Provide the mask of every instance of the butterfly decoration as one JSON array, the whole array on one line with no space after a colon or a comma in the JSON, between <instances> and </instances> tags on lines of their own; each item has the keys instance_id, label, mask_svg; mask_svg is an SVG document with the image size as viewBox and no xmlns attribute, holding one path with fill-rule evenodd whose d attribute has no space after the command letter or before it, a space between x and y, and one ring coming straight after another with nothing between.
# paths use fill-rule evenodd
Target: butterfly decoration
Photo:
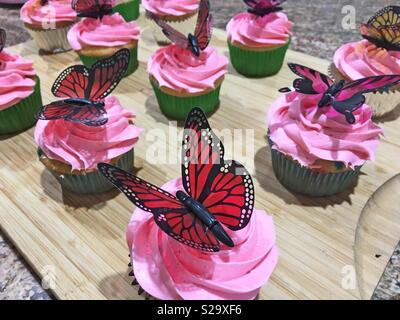
<instances>
[{"instance_id":1,"label":"butterfly decoration","mask_svg":"<svg viewBox=\"0 0 400 320\"><path fill-rule=\"evenodd\" d=\"M361 34L367 40L379 47L389 50L400 51L400 6L389 6L384 8L375 14L366 24L362 24L360 28Z\"/></svg>"},{"instance_id":2,"label":"butterfly decoration","mask_svg":"<svg viewBox=\"0 0 400 320\"><path fill-rule=\"evenodd\" d=\"M209 252L216 252L220 250L222 243L229 247L234 247L234 243L224 228L236 231L241 230L247 226L252 216L254 203L254 187L251 177L243 166L237 162L224 160L224 146L211 129L206 116L200 108L193 108L189 114L186 120L182 145L182 162L181 166L183 191L179 191L174 195L114 166L103 163L98 165L100 172L139 208L153 214L156 223L162 231L181 243L199 250Z\"/></svg>"},{"instance_id":3,"label":"butterfly decoration","mask_svg":"<svg viewBox=\"0 0 400 320\"><path fill-rule=\"evenodd\" d=\"M50 0L40 0L40 4L41 6L45 6L48 5L49 1Z\"/></svg>"},{"instance_id":4,"label":"butterfly decoration","mask_svg":"<svg viewBox=\"0 0 400 320\"><path fill-rule=\"evenodd\" d=\"M163 32L173 43L177 44L180 48L191 50L193 54L199 57L201 52L207 48L211 39L212 31L212 16L210 13L210 5L209 0L201 0L199 6L199 13L195 30L194 35L190 34L186 36L171 26L161 18L154 14L150 12L148 13L148 17L152 19L161 27Z\"/></svg>"},{"instance_id":5,"label":"butterfly decoration","mask_svg":"<svg viewBox=\"0 0 400 320\"><path fill-rule=\"evenodd\" d=\"M113 0L72 0L72 7L77 13L77 17L85 17L102 19L105 15L109 15L113 13Z\"/></svg>"},{"instance_id":6,"label":"butterfly decoration","mask_svg":"<svg viewBox=\"0 0 400 320\"><path fill-rule=\"evenodd\" d=\"M400 83L400 75L386 75L369 77L346 83L344 80L335 82L327 76L313 69L298 64L288 63L290 70L301 78L294 80L293 88L283 88L278 91L285 93L293 91L308 95L322 95L318 105L319 108L331 106L338 112L344 115L349 124L354 124L356 120L353 113L365 103L366 99L364 94L373 92L378 93L386 92L393 86Z\"/></svg>"},{"instance_id":7,"label":"butterfly decoration","mask_svg":"<svg viewBox=\"0 0 400 320\"><path fill-rule=\"evenodd\" d=\"M41 108L37 116L38 120L56 120L61 119L90 126L100 126L108 123L108 117L103 100L114 90L125 74L129 64L130 58L130 53L128 49L121 49L112 56L97 62L89 69L82 65L75 65L67 68L61 73L52 86L52 92L54 96L67 99L53 102Z\"/></svg>"},{"instance_id":8,"label":"butterfly decoration","mask_svg":"<svg viewBox=\"0 0 400 320\"><path fill-rule=\"evenodd\" d=\"M249 7L248 12L256 15L262 17L271 13L281 11L282 9L281 4L285 2L287 0L243 0L246 4Z\"/></svg>"}]
</instances>

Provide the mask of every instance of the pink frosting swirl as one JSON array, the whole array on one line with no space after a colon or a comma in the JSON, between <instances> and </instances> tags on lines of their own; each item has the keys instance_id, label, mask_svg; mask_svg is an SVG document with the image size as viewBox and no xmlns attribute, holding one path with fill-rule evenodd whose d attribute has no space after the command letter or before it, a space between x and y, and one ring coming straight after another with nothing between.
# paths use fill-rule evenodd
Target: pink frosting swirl
<instances>
[{"instance_id":1,"label":"pink frosting swirl","mask_svg":"<svg viewBox=\"0 0 400 320\"><path fill-rule=\"evenodd\" d=\"M318 108L317 104L321 96L304 95L296 93L290 93L279 98L273 103L269 111L268 118L269 135L274 144L274 149L290 156L301 164L310 167L318 160L324 160L342 162L348 167L362 166L367 160L374 160L374 154L378 146L382 130L371 121L372 111L366 104L355 112L356 122L353 126L346 122L345 117L330 107Z\"/></svg>"},{"instance_id":2,"label":"pink frosting swirl","mask_svg":"<svg viewBox=\"0 0 400 320\"><path fill-rule=\"evenodd\" d=\"M343 76L351 80L355 80L366 77L390 74L400 74L400 52L394 51L389 51L385 49L377 47L373 44L366 40L364 40L357 42L349 43L342 46L334 53L334 64Z\"/></svg>"},{"instance_id":3,"label":"pink frosting swirl","mask_svg":"<svg viewBox=\"0 0 400 320\"><path fill-rule=\"evenodd\" d=\"M286 15L281 12L269 14L263 17L259 17L253 14L245 12L246 13L239 13L230 20L227 26L228 39L232 43L237 43L252 48L257 48L281 46L287 43L291 36L291 32L293 25L293 23L289 21Z\"/></svg>"},{"instance_id":4,"label":"pink frosting swirl","mask_svg":"<svg viewBox=\"0 0 400 320\"><path fill-rule=\"evenodd\" d=\"M227 70L228 60L225 56L219 54L215 48L209 47L201 53L199 58L176 45L170 45L166 47L158 49L151 57L148 62L148 73L156 79L161 87L166 87L178 92L184 91L190 93L200 93L206 90L215 88L215 82L226 74Z\"/></svg>"},{"instance_id":5,"label":"pink frosting swirl","mask_svg":"<svg viewBox=\"0 0 400 320\"><path fill-rule=\"evenodd\" d=\"M182 0L178 1L170 0L142 0L142 4L145 9L159 16L174 16L178 17L186 15L195 13L198 9L199 5L199 0Z\"/></svg>"},{"instance_id":6,"label":"pink frosting swirl","mask_svg":"<svg viewBox=\"0 0 400 320\"><path fill-rule=\"evenodd\" d=\"M32 25L38 25L55 23L62 22L73 22L77 20L76 12L72 8L71 4L71 0L49 0L48 4L44 6L40 6L40 0L28 0L22 7L20 13L21 20L25 23Z\"/></svg>"},{"instance_id":7,"label":"pink frosting swirl","mask_svg":"<svg viewBox=\"0 0 400 320\"><path fill-rule=\"evenodd\" d=\"M110 16L104 16L102 20L99 19L87 18L74 25L68 32L68 40L71 46L75 50L81 50L87 47L95 46L98 47L109 47L122 46L130 43L133 41L138 41L141 33L140 28L135 22L126 22L122 16L118 13L116 13Z\"/></svg>"},{"instance_id":8,"label":"pink frosting swirl","mask_svg":"<svg viewBox=\"0 0 400 320\"><path fill-rule=\"evenodd\" d=\"M130 250L133 269L140 286L153 297L164 300L218 300L248 300L255 299L261 287L266 284L277 263L278 257L278 249L276 245L275 230L272 218L263 211L255 210L250 224L244 229L238 232L228 231L236 245L233 249L223 248L219 253L205 253L181 244L164 233L156 224L152 215L137 208L133 215L127 231L127 239ZM173 194L183 189L180 179L168 182L163 188Z\"/></svg>"},{"instance_id":9,"label":"pink frosting swirl","mask_svg":"<svg viewBox=\"0 0 400 320\"><path fill-rule=\"evenodd\" d=\"M18 55L9 53L4 49L0 54L0 110L6 109L18 103L32 94L36 83L33 79L36 75L36 73L33 67L33 62L25 59Z\"/></svg>"},{"instance_id":10,"label":"pink frosting swirl","mask_svg":"<svg viewBox=\"0 0 400 320\"><path fill-rule=\"evenodd\" d=\"M73 170L84 170L95 169L98 163L103 162L107 162L116 157L120 156L129 151L134 147L142 130L129 122L134 119L134 114L130 111L122 107L116 97L110 96L105 99L105 107L107 111L109 119L106 125L98 127L91 127L63 120L57 120L51 121L39 120L35 130L35 140L38 145L44 152L48 158L60 161L71 165Z\"/></svg>"}]
</instances>

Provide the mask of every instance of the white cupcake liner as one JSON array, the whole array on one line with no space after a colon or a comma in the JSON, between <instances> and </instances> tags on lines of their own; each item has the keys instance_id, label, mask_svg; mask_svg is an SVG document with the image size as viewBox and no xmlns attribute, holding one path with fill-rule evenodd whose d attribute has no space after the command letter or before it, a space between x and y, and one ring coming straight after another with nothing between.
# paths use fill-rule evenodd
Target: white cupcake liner
<instances>
[{"instance_id":1,"label":"white cupcake liner","mask_svg":"<svg viewBox=\"0 0 400 320\"><path fill-rule=\"evenodd\" d=\"M33 39L40 50L46 53L57 53L72 50L67 38L67 34L70 29L73 25L72 23L71 25L64 27L55 29L41 30L35 30L28 27L26 28L30 35Z\"/></svg>"},{"instance_id":2,"label":"white cupcake liner","mask_svg":"<svg viewBox=\"0 0 400 320\"><path fill-rule=\"evenodd\" d=\"M194 33L197 21L198 14L197 13L192 16L192 17L177 21L167 21L169 25L186 35L190 33ZM151 19L146 16L147 20L149 25L152 29L153 35L158 44L165 44L163 45L171 44L171 41L166 37L162 31L162 29Z\"/></svg>"},{"instance_id":3,"label":"white cupcake liner","mask_svg":"<svg viewBox=\"0 0 400 320\"><path fill-rule=\"evenodd\" d=\"M373 112L373 118L379 118L386 115L391 112L398 107L400 107L400 86L396 86L392 88L392 89L385 93L370 93L365 95L366 99L366 104L372 108ZM348 81L337 69L333 63L329 66L329 76L337 81L344 80Z\"/></svg>"}]
</instances>

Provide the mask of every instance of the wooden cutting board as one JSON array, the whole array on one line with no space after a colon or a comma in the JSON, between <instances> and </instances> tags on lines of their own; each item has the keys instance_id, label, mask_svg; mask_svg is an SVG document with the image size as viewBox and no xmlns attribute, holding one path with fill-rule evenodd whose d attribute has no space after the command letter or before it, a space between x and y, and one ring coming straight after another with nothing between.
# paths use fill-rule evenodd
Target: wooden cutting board
<instances>
[{"instance_id":1,"label":"wooden cutting board","mask_svg":"<svg viewBox=\"0 0 400 320\"><path fill-rule=\"evenodd\" d=\"M220 109L209 119L214 130L240 129L239 134L244 140L246 129L254 129L255 144L248 157L241 157L245 150L232 149L232 143L226 142L227 158L235 158L252 168L255 182L257 207L264 209L273 216L276 226L280 256L279 263L268 284L261 290L260 299L349 299L370 298L374 286L364 287L362 296L355 281L357 272L355 256L365 247L355 247L355 237L361 212L370 197L381 185L400 171L398 156L400 152L400 119L395 119L382 123L385 133L375 161L365 165L356 188L340 195L324 199L315 199L292 194L283 188L274 176L271 165L270 153L266 141L266 113L271 102L279 96L278 89L291 84L294 76L285 66L277 76L264 79L248 79L238 75L231 66L222 88ZM32 129L18 135L0 138L0 222L2 231L10 238L39 276L52 284L52 290L59 299L135 299L139 297L130 284L128 251L125 239L125 231L134 207L123 195L113 192L100 196L81 196L62 191L55 179L37 159ZM167 135L169 131L168 120L160 113L148 79L146 63L150 54L157 49L150 30L146 29L140 42L140 70L123 81L115 92L124 106L135 109L137 116L137 125L147 129L159 129ZM60 71L69 65L79 63L79 59L74 52L40 57L33 42L28 42L9 49L33 61L42 81L42 93L45 104L53 99L50 88ZM140 176L159 185L180 176L179 164L153 165L145 160L152 139L145 132L135 150L135 165ZM360 252L369 256L361 278L376 284L386 264L380 262L388 259L396 244L384 234L375 230L368 232L368 241L375 250ZM286 58L290 61L305 64L323 71L327 70L329 62L290 50ZM223 55L228 55L225 32L216 29L213 41ZM375 228L390 231L390 236L399 238L399 224L384 221ZM178 155L179 133L166 141L173 152L168 156ZM378 260L374 258L379 248L380 255L384 251L386 255Z\"/></svg>"}]
</instances>

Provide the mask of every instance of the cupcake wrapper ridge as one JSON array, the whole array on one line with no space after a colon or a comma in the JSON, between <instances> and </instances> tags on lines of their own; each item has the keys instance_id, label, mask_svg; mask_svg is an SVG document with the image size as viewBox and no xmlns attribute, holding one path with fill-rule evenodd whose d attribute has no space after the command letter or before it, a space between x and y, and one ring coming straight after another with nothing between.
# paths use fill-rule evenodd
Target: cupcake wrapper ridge
<instances>
[{"instance_id":1,"label":"cupcake wrapper ridge","mask_svg":"<svg viewBox=\"0 0 400 320\"><path fill-rule=\"evenodd\" d=\"M90 172L86 174L75 175L71 174L60 174L54 171L49 169L51 172L59 182L63 188L69 191L80 194L94 194L106 192L111 190L115 187L98 171ZM115 165L125 171L130 172L134 169L134 148L132 150L126 153L119 159ZM43 150L38 150L39 158L43 154Z\"/></svg>"},{"instance_id":2,"label":"cupcake wrapper ridge","mask_svg":"<svg viewBox=\"0 0 400 320\"><path fill-rule=\"evenodd\" d=\"M295 162L289 159L282 153L272 148L272 143L271 145L272 163L275 174L280 183L289 190L301 194L303 194L314 197L322 197L331 196L342 192L346 190L356 183L358 177L361 169L361 166L355 168L355 170L351 170L341 173L322 173L314 171Z\"/></svg>"},{"instance_id":3,"label":"cupcake wrapper ridge","mask_svg":"<svg viewBox=\"0 0 400 320\"><path fill-rule=\"evenodd\" d=\"M74 25L72 24L68 26L55 29L41 30L33 30L28 27L26 28L32 38L35 42L38 48L46 53L59 53L68 51L72 49L69 43L67 37L68 30Z\"/></svg>"},{"instance_id":4,"label":"cupcake wrapper ridge","mask_svg":"<svg viewBox=\"0 0 400 320\"><path fill-rule=\"evenodd\" d=\"M252 51L237 47L228 40L228 45L230 54L231 62L236 71L243 75L250 77L264 77L271 76L279 72L282 68L286 53L290 45L290 41L285 45L276 49L267 51Z\"/></svg>"},{"instance_id":5,"label":"cupcake wrapper ridge","mask_svg":"<svg viewBox=\"0 0 400 320\"><path fill-rule=\"evenodd\" d=\"M36 83L34 88L34 92L29 96L18 103L4 110L0 111L0 134L10 134L18 132L27 129L31 127L37 122L36 115L39 110L43 105L42 101L40 85L40 81L39 76L35 78Z\"/></svg>"},{"instance_id":6,"label":"cupcake wrapper ridge","mask_svg":"<svg viewBox=\"0 0 400 320\"><path fill-rule=\"evenodd\" d=\"M137 46L130 49L130 62L127 70L125 74L125 78L126 77L134 73L137 69L139 65L138 60L138 48ZM94 57L83 55L80 54L79 56L82 62L87 68L91 68L93 64L100 60L104 59L109 57Z\"/></svg>"},{"instance_id":7,"label":"cupcake wrapper ridge","mask_svg":"<svg viewBox=\"0 0 400 320\"><path fill-rule=\"evenodd\" d=\"M202 109L207 115L213 112L219 104L219 100L221 85L212 91L203 95L196 96L190 97L178 97L170 95L162 91L159 87L155 82L150 80L156 96L159 106L161 110L168 118L176 120L184 120L192 109L194 107L198 107Z\"/></svg>"}]
</instances>

